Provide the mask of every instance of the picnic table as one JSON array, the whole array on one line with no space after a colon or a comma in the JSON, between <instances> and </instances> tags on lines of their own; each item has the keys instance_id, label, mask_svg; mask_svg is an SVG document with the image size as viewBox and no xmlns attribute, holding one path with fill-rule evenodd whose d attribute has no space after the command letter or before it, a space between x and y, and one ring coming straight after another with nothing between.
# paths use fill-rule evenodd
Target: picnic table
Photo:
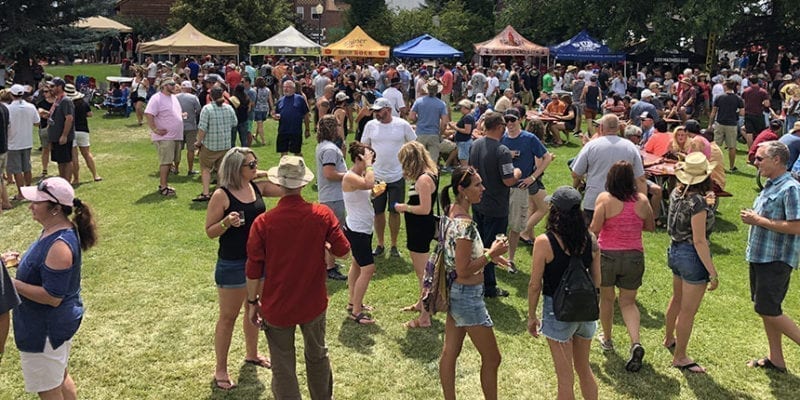
<instances>
[{"instance_id":1,"label":"picnic table","mask_svg":"<svg viewBox=\"0 0 800 400\"><path fill-rule=\"evenodd\" d=\"M550 124L561 121L556 117L534 110L528 110L526 113L526 118L529 122L525 129L533 133L541 140L545 140L545 137L549 129Z\"/></svg>"}]
</instances>

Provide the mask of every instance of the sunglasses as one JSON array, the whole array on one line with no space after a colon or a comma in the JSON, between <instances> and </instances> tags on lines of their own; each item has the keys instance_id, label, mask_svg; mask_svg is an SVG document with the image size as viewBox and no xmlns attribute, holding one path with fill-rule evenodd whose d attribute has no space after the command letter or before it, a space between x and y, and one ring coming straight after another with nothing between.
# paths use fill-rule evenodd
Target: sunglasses
<instances>
[{"instance_id":1,"label":"sunglasses","mask_svg":"<svg viewBox=\"0 0 800 400\"><path fill-rule=\"evenodd\" d=\"M47 182L43 180L37 186L37 190L46 194L52 198L55 203L59 203L58 199L49 191L48 187Z\"/></svg>"},{"instance_id":2,"label":"sunglasses","mask_svg":"<svg viewBox=\"0 0 800 400\"><path fill-rule=\"evenodd\" d=\"M251 170L255 170L256 169L258 165L258 161L257 160L253 160L248 163L244 164L243 167L246 166L250 168Z\"/></svg>"},{"instance_id":3,"label":"sunglasses","mask_svg":"<svg viewBox=\"0 0 800 400\"><path fill-rule=\"evenodd\" d=\"M458 183L458 187L459 185L460 187L465 180L467 176L472 176L476 174L477 174L477 172L474 168L470 166L461 177Z\"/></svg>"},{"instance_id":4,"label":"sunglasses","mask_svg":"<svg viewBox=\"0 0 800 400\"><path fill-rule=\"evenodd\" d=\"M513 116L504 116L506 124L510 123L514 123L518 121L518 118L517 118Z\"/></svg>"}]
</instances>

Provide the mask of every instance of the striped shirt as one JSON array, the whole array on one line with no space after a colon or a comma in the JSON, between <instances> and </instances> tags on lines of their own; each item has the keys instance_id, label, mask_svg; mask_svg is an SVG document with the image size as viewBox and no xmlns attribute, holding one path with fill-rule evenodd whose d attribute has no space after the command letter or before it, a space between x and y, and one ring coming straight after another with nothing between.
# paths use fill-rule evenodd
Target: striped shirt
<instances>
[{"instance_id":1,"label":"striped shirt","mask_svg":"<svg viewBox=\"0 0 800 400\"><path fill-rule=\"evenodd\" d=\"M800 220L800 184L787 172L774 179L768 180L762 191L754 202L754 211L759 215L769 219L776 220L791 221ZM751 225L746 253L747 261L753 263L766 263L778 261L786 263L793 268L797 268L800 260L800 235L792 235L775 232L759 226Z\"/></svg>"},{"instance_id":2,"label":"striped shirt","mask_svg":"<svg viewBox=\"0 0 800 400\"><path fill-rule=\"evenodd\" d=\"M210 151L219 151L231 149L231 132L238 124L235 112L231 106L227 104L218 107L214 102L206 105L202 108L200 115L200 120L198 125L198 129L206 133L202 144Z\"/></svg>"}]
</instances>

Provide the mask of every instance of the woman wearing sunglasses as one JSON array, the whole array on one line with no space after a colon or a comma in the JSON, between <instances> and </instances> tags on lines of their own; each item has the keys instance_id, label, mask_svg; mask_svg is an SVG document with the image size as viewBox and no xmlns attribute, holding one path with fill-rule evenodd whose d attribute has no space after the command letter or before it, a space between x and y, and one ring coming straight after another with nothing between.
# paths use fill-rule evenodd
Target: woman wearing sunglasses
<instances>
[{"instance_id":1,"label":"woman wearing sunglasses","mask_svg":"<svg viewBox=\"0 0 800 400\"><path fill-rule=\"evenodd\" d=\"M452 204L447 190L442 191L441 202L447 216L444 237L445 242L444 261L450 286L449 299L449 308L446 319L444 344L440 361L440 379L445 400L455 399L456 362L462 348L465 336L468 335L481 356L481 382L484 399L497 399L497 372L501 361L501 357L493 330L493 323L484 303L483 268L491 262L505 266L509 263L503 256L509 248L506 240L495 240L490 249L485 249L476 224L469 214L470 207L479 202L485 189L480 176L472 167L458 166L452 174L452 182L448 189L452 190L456 201Z\"/></svg>"},{"instance_id":2,"label":"woman wearing sunglasses","mask_svg":"<svg viewBox=\"0 0 800 400\"><path fill-rule=\"evenodd\" d=\"M250 229L255 218L267 210L262 197L266 196L273 197L280 196L281 189L267 181L254 182L255 178L266 177L266 171L258 170L258 160L253 151L243 147L233 147L223 156L219 173L219 188L212 194L207 211L205 229L209 238L219 238L219 248L215 271L215 281L218 289L219 305L219 317L216 325L214 338L216 361L214 376L214 386L225 391L236 387L228 374L227 361L234 325L246 298L245 276L246 248ZM246 349L245 362L261 367L270 368L271 364L267 358L258 354L258 328L243 318L243 326Z\"/></svg>"},{"instance_id":3,"label":"woman wearing sunglasses","mask_svg":"<svg viewBox=\"0 0 800 400\"><path fill-rule=\"evenodd\" d=\"M42 398L76 398L76 386L69 373L67 366L73 337L80 326L84 310L80 295L81 283L82 252L92 247L98 239L92 209L75 197L73 187L62 177L44 179L38 186L21 187L21 192L24 198L31 201L30 209L34 220L43 226L41 234L25 252L20 262L16 276L12 280L22 302L12 313L16 344L19 350L26 391L36 393ZM71 221L68 217L75 214Z\"/></svg>"}]
</instances>

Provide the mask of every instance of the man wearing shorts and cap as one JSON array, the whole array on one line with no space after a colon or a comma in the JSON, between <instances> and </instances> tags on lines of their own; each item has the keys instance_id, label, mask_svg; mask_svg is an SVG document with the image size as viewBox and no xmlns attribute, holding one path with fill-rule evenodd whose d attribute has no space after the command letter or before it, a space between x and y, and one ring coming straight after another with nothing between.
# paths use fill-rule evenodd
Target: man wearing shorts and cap
<instances>
[{"instance_id":1,"label":"man wearing shorts and cap","mask_svg":"<svg viewBox=\"0 0 800 400\"><path fill-rule=\"evenodd\" d=\"M9 112L8 127L8 150L6 164L7 173L14 175L14 179L19 193L15 199L22 200L21 187L30 186L32 181L31 164L31 152L33 144L33 127L39 125L40 118L35 106L24 100L25 88L19 84L14 84L10 89L13 100L7 107ZM68 97L65 101L72 101Z\"/></svg>"},{"instance_id":2,"label":"man wearing shorts and cap","mask_svg":"<svg viewBox=\"0 0 800 400\"><path fill-rule=\"evenodd\" d=\"M182 147L186 147L187 156L188 170L187 175L190 176L200 173L194 169L195 148L194 146L197 136L197 123L201 110L201 106L198 97L193 93L194 89L193 83L189 80L186 80L181 83L181 92L176 96L181 107L183 120L183 140ZM180 157L175 165L175 169L179 170Z\"/></svg>"},{"instance_id":3,"label":"man wearing shorts and cap","mask_svg":"<svg viewBox=\"0 0 800 400\"><path fill-rule=\"evenodd\" d=\"M176 83L171 79L163 79L160 83L160 91L152 96L148 102L145 111L147 122L151 132L151 138L157 149L159 161L159 185L158 192L163 196L175 196L175 189L168 186L167 181L170 169L180 156L181 144L183 140L183 119L180 103L173 93Z\"/></svg>"},{"instance_id":4,"label":"man wearing shorts and cap","mask_svg":"<svg viewBox=\"0 0 800 400\"><path fill-rule=\"evenodd\" d=\"M409 122L399 118L393 118L391 112L392 104L384 98L378 98L372 106L374 118L365 125L361 142L372 147L375 151L376 155L373 166L376 180L386 182L386 189L383 194L374 198L373 203L375 214L375 233L378 241L377 246L373 252L373 256L381 256L385 250L385 243L386 209L389 209L389 224L391 245L390 254L395 257L401 256L397 247L400 224L400 215L392 205L405 202L405 183L401 164L397 156L403 144L418 138Z\"/></svg>"},{"instance_id":5,"label":"man wearing shorts and cap","mask_svg":"<svg viewBox=\"0 0 800 400\"><path fill-rule=\"evenodd\" d=\"M745 101L735 92L736 86L736 82L728 79L724 84L724 94L719 95L713 102L709 120L708 128L710 129L714 126L714 142L722 148L723 142L728 149L729 169L732 173L737 170L735 166L736 151L738 132L738 120L745 117Z\"/></svg>"},{"instance_id":6,"label":"man wearing shorts and cap","mask_svg":"<svg viewBox=\"0 0 800 400\"><path fill-rule=\"evenodd\" d=\"M210 182L212 169L219 171L222 159L227 151L231 148L230 133L238 124L235 111L230 105L225 103L224 90L218 86L211 89L210 94L212 102L202 108L199 119L197 139L194 145L199 151L201 170L202 193L192 200L198 202L205 202L210 200Z\"/></svg>"},{"instance_id":7,"label":"man wearing shorts and cap","mask_svg":"<svg viewBox=\"0 0 800 400\"><path fill-rule=\"evenodd\" d=\"M424 145L430 155L432 160L438 164L440 150L441 138L440 133L443 132L450 120L446 104L435 95L440 91L442 86L440 82L434 78L430 78L426 83L426 87L427 95L420 97L413 103L409 117L409 121L416 121L416 129L417 141Z\"/></svg>"},{"instance_id":8,"label":"man wearing shorts and cap","mask_svg":"<svg viewBox=\"0 0 800 400\"><path fill-rule=\"evenodd\" d=\"M51 143L51 161L57 162L59 170L59 176L69 181L72 177L72 147L75 135L74 124L74 103L66 96L65 91L66 82L60 78L55 78L49 82L54 100L53 104L50 110L50 117L48 121L48 138Z\"/></svg>"}]
</instances>

